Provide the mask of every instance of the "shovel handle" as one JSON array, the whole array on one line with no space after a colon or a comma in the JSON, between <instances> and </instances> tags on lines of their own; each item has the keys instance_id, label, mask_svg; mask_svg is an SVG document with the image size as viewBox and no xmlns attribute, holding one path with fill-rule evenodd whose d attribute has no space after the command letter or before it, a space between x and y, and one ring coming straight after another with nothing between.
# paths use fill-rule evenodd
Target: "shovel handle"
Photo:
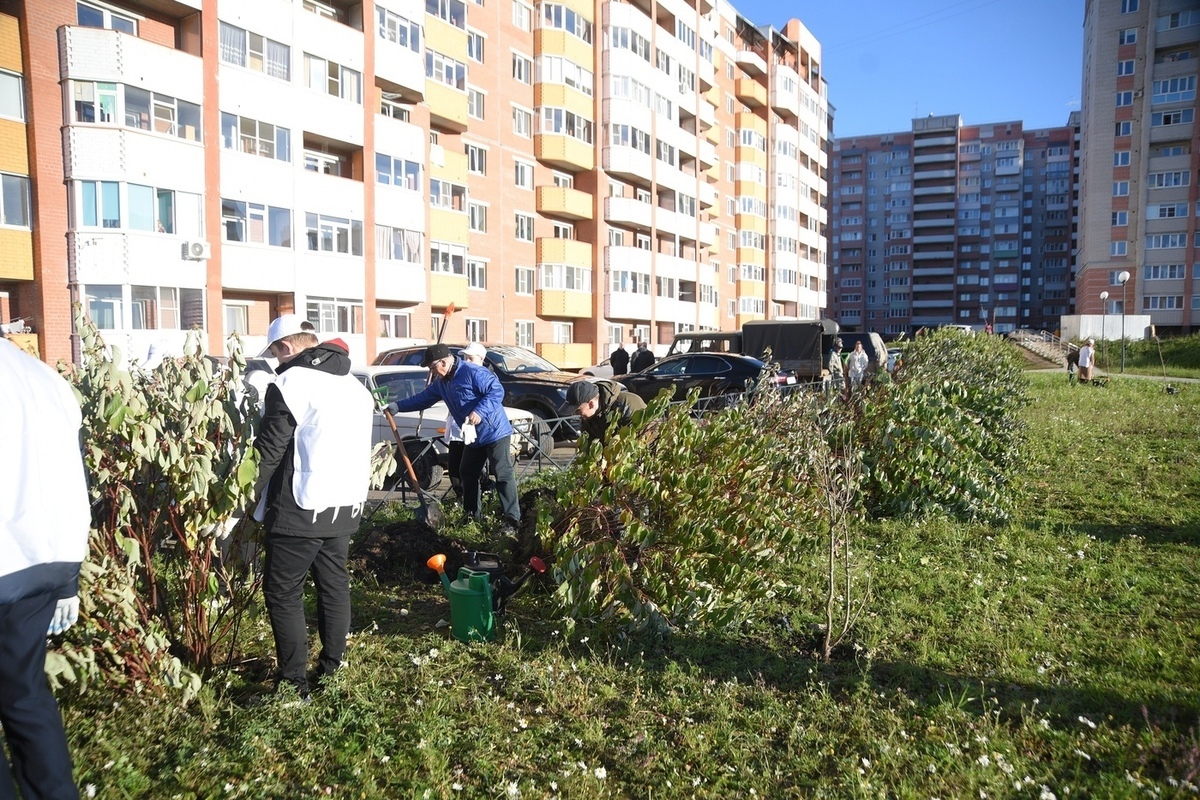
<instances>
[{"instance_id":1,"label":"shovel handle","mask_svg":"<svg viewBox=\"0 0 1200 800\"><path fill-rule=\"evenodd\" d=\"M421 491L414 467L408 455L394 419L393 415L388 407L384 406L383 411L391 429L398 446L398 450L407 475L413 487L414 491L420 493Z\"/></svg>"}]
</instances>

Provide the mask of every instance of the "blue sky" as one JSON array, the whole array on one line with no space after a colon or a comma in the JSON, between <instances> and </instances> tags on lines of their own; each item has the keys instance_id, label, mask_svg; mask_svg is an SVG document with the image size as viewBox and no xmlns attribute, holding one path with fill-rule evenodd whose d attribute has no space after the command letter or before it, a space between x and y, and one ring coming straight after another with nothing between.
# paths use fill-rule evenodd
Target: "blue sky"
<instances>
[{"instance_id":1,"label":"blue sky","mask_svg":"<svg viewBox=\"0 0 1200 800\"><path fill-rule=\"evenodd\" d=\"M822 44L831 105L835 106L834 136L841 137L909 130L912 117L958 113L966 124L1021 120L1030 128L1064 126L1071 111L1080 108L1084 0L802 0L784 5L774 0L732 0L738 11L757 24L781 27L791 17L799 18Z\"/></svg>"}]
</instances>

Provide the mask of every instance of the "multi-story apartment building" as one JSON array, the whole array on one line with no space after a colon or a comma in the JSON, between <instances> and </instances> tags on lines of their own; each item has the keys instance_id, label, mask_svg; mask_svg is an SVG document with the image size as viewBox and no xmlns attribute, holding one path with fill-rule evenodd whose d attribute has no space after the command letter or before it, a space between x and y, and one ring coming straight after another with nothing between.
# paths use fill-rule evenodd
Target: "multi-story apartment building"
<instances>
[{"instance_id":1,"label":"multi-story apartment building","mask_svg":"<svg viewBox=\"0 0 1200 800\"><path fill-rule=\"evenodd\" d=\"M1080 200L1080 242L1076 305L1080 313L1125 313L1149 316L1159 332L1195 331L1200 312L1200 262L1197 254L1198 181L1200 153L1197 124L1197 75L1200 62L1200 5L1193 0L1088 0L1085 13ZM1106 309L1099 295L1107 290L1109 296ZM1123 287L1119 277L1125 271L1131 276Z\"/></svg>"},{"instance_id":2,"label":"multi-story apartment building","mask_svg":"<svg viewBox=\"0 0 1200 800\"><path fill-rule=\"evenodd\" d=\"M270 317L289 310L307 315L324 335L344 338L360 363L381 349L431 339L453 308L445 338L522 344L569 368L604 358L615 343L642 340L665 347L678 329L727 328L768 316L817 317L825 304L827 155L830 120L818 42L795 20L780 30L757 27L727 3L711 0L377 0L371 4L338 0L0 0L0 168L4 181L4 215L0 229L0 314L30 317L45 359L79 357L70 304L79 301L109 340L136 358L155 343L179 348L188 329L200 328L212 353L235 331L253 352L261 346Z\"/></svg>"},{"instance_id":3,"label":"multi-story apartment building","mask_svg":"<svg viewBox=\"0 0 1200 800\"><path fill-rule=\"evenodd\" d=\"M831 173L833 193L831 222L833 261L831 300L834 318L847 330L876 331L891 337L927 326L962 324L1004 332L1019 327L1056 328L1060 317L1070 312L1074 229L1073 192L1076 157L1077 121L1060 128L1025 130L1020 121L966 126L956 114L913 119L911 131L835 139Z\"/></svg>"}]
</instances>

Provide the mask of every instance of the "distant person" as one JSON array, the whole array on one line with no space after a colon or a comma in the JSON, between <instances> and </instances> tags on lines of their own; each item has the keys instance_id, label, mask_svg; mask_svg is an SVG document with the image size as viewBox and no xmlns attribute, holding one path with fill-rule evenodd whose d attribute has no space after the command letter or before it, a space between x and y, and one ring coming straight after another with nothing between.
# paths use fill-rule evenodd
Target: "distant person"
<instances>
[{"instance_id":1,"label":"distant person","mask_svg":"<svg viewBox=\"0 0 1200 800\"><path fill-rule=\"evenodd\" d=\"M648 345L646 341L639 341L636 351L632 358L630 366L630 372L637 373L647 368L657 362L653 352L648 349Z\"/></svg>"},{"instance_id":2,"label":"distant person","mask_svg":"<svg viewBox=\"0 0 1200 800\"><path fill-rule=\"evenodd\" d=\"M636 413L645 410L646 404L643 399L614 381L581 379L570 384L566 393L566 404L581 416L581 433L589 438L605 442L611 422L615 421L618 429L631 425Z\"/></svg>"},{"instance_id":3,"label":"distant person","mask_svg":"<svg viewBox=\"0 0 1200 800\"><path fill-rule=\"evenodd\" d=\"M1079 380L1083 384L1091 381L1095 357L1094 346L1094 338L1088 338L1085 344L1079 350L1078 356Z\"/></svg>"},{"instance_id":4,"label":"distant person","mask_svg":"<svg viewBox=\"0 0 1200 800\"><path fill-rule=\"evenodd\" d=\"M414 411L430 407L439 400L443 401L462 429L464 448L460 466L464 510L477 520L481 518L480 482L489 459L495 472L495 486L500 500L503 517L501 535L515 534L521 518L511 448L512 428L502 404L505 390L493 373L485 367L454 356L444 343L429 345L425 352L423 365L430 369L434 377L423 391L392 404L393 410Z\"/></svg>"},{"instance_id":5,"label":"distant person","mask_svg":"<svg viewBox=\"0 0 1200 800\"><path fill-rule=\"evenodd\" d=\"M14 783L24 798L78 798L69 749L59 710L45 678L46 636L63 632L78 620L78 578L81 564L87 555L91 512L80 443L81 409L72 388L56 371L5 339L0 341L0 449L0 721L10 757L0 744L0 798L14 798Z\"/></svg>"},{"instance_id":6,"label":"distant person","mask_svg":"<svg viewBox=\"0 0 1200 800\"><path fill-rule=\"evenodd\" d=\"M844 346L842 338L835 338L827 360L827 368L829 375L828 393L832 395L835 391L838 395L845 395L845 381L843 365L841 354Z\"/></svg>"},{"instance_id":7,"label":"distant person","mask_svg":"<svg viewBox=\"0 0 1200 800\"><path fill-rule=\"evenodd\" d=\"M265 523L263 593L276 645L279 685L291 684L302 697L308 697L308 635L304 606L305 582L311 572L314 581L321 650L315 678L319 681L335 672L342 664L351 617L349 577L346 563L350 536L357 531L370 485L375 399L351 373L348 347L338 339L321 344L297 314L286 314L273 321L268 330L269 351L280 362L274 382L266 388L260 429L254 443L260 459L255 491L259 501L254 518Z\"/></svg>"},{"instance_id":8,"label":"distant person","mask_svg":"<svg viewBox=\"0 0 1200 800\"><path fill-rule=\"evenodd\" d=\"M850 354L847 360L847 376L851 389L858 389L862 386L870 361L861 341L856 341L854 350Z\"/></svg>"},{"instance_id":9,"label":"distant person","mask_svg":"<svg viewBox=\"0 0 1200 800\"><path fill-rule=\"evenodd\" d=\"M629 370L630 358L628 353L625 349L623 343L619 343L612 352L609 358L614 377L626 374Z\"/></svg>"}]
</instances>

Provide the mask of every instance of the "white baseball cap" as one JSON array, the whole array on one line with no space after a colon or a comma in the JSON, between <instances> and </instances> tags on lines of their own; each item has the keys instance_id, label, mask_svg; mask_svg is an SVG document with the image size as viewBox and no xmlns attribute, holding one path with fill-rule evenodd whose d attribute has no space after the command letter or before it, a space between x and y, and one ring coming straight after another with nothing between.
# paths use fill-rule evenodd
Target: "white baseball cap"
<instances>
[{"instance_id":1,"label":"white baseball cap","mask_svg":"<svg viewBox=\"0 0 1200 800\"><path fill-rule=\"evenodd\" d=\"M268 346L288 336L303 332L312 332L311 324L306 330L307 319L297 314L284 314L274 320L270 323L267 336Z\"/></svg>"},{"instance_id":2,"label":"white baseball cap","mask_svg":"<svg viewBox=\"0 0 1200 800\"><path fill-rule=\"evenodd\" d=\"M481 359L485 359L487 354L486 349L478 342L472 342L460 352L464 356L475 357Z\"/></svg>"}]
</instances>

